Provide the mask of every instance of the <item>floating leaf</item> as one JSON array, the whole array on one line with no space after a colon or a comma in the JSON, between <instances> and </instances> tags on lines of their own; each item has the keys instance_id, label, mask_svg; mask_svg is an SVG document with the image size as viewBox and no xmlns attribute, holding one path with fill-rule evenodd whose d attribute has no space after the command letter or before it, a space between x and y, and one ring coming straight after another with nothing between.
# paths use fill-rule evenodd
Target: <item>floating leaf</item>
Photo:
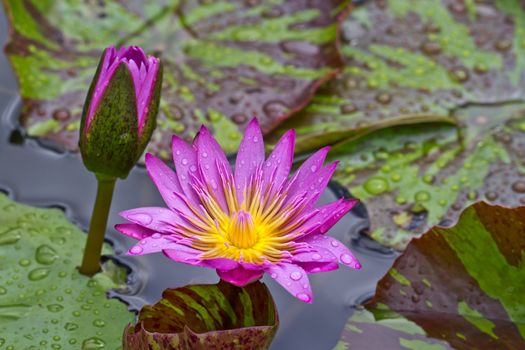
<instances>
[{"instance_id":1,"label":"floating leaf","mask_svg":"<svg viewBox=\"0 0 525 350\"><path fill-rule=\"evenodd\" d=\"M519 1L500 0L489 2L438 0L386 0L369 2L353 11L343 25L343 52L347 65L343 74L323 88L304 112L284 123L283 128L296 126L299 136L298 150L307 151L322 144L337 144L334 156L343 162L334 177L365 203L371 217L371 236L386 245L401 249L414 237L436 224L453 224L461 210L474 201L485 198L500 204L515 206L524 198L525 188L523 153L525 142L525 4ZM421 122L453 122L456 126L421 125ZM415 124L390 130L376 131L397 124Z\"/></svg>"},{"instance_id":2,"label":"floating leaf","mask_svg":"<svg viewBox=\"0 0 525 350\"><path fill-rule=\"evenodd\" d=\"M266 285L258 281L241 288L228 283L221 280L218 284L210 285L195 285L165 290L162 299L154 305L143 307L139 314L137 325L127 325L124 336L124 350L173 349L189 350L208 349L236 349L255 350L268 348L278 328L278 317L274 302Z\"/></svg>"},{"instance_id":3,"label":"floating leaf","mask_svg":"<svg viewBox=\"0 0 525 350\"><path fill-rule=\"evenodd\" d=\"M525 349L525 259L525 207L510 209L481 202L473 205L465 210L456 226L449 228L435 227L420 238L412 241L387 274L379 281L374 299L365 305L366 309L355 313L347 324L337 349L371 348L384 349Z\"/></svg>"},{"instance_id":4,"label":"floating leaf","mask_svg":"<svg viewBox=\"0 0 525 350\"><path fill-rule=\"evenodd\" d=\"M121 268L108 261L101 273L89 278L79 274L74 266L80 262L86 235L68 221L63 212L57 209L40 209L18 204L10 200L4 195L0 193L0 348L3 344L8 349L80 348L84 349L115 348L121 344L121 331L134 317L120 301L106 299L106 293L109 288L123 287ZM107 245L104 252L109 253L110 249Z\"/></svg>"},{"instance_id":5,"label":"floating leaf","mask_svg":"<svg viewBox=\"0 0 525 350\"><path fill-rule=\"evenodd\" d=\"M192 138L201 123L210 124L221 143L228 151L234 151L239 142L244 124L254 116L258 116L264 130L268 131L308 102L319 85L339 70L342 65L336 42L338 25L351 1L345 0L301 0L290 2L281 0L261 1L220 0L182 1L175 0L122 2L117 0L86 2L27 0L3 0L11 25L11 38L6 51L18 77L24 102L22 122L30 134L60 143L70 150L76 149L80 113L90 79L94 73L101 50L108 45L139 45L162 58L165 65L163 95L157 129L149 149L167 159L172 132Z\"/></svg>"},{"instance_id":6,"label":"floating leaf","mask_svg":"<svg viewBox=\"0 0 525 350\"><path fill-rule=\"evenodd\" d=\"M305 143L319 135L334 133L341 140L345 139L345 133L367 126L384 123L393 118L400 121L442 118L449 116L450 111L468 103L501 103L525 98L525 6L520 1L498 0L486 3L467 2L463 4L455 0L381 0L367 2L353 11L342 26L342 51L346 65L344 73L321 88L311 104L297 117L284 124L283 130L294 124Z\"/></svg>"}]
</instances>

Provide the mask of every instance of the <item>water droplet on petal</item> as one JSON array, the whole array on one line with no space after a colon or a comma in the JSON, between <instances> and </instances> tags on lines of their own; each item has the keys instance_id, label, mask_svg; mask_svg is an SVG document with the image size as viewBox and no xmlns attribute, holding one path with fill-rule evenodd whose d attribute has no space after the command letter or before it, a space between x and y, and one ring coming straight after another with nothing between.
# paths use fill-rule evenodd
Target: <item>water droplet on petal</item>
<instances>
[{"instance_id":1,"label":"water droplet on petal","mask_svg":"<svg viewBox=\"0 0 525 350\"><path fill-rule=\"evenodd\" d=\"M320 254L316 253L312 255L312 259L317 260L321 259L322 256Z\"/></svg>"},{"instance_id":2,"label":"water droplet on petal","mask_svg":"<svg viewBox=\"0 0 525 350\"><path fill-rule=\"evenodd\" d=\"M253 138L253 142L257 143L258 141L258 137L256 136L254 137Z\"/></svg>"},{"instance_id":3,"label":"water droplet on petal","mask_svg":"<svg viewBox=\"0 0 525 350\"><path fill-rule=\"evenodd\" d=\"M276 277L277 279L277 274L276 273L272 273L271 276L271 278L275 279Z\"/></svg>"},{"instance_id":4,"label":"water droplet on petal","mask_svg":"<svg viewBox=\"0 0 525 350\"><path fill-rule=\"evenodd\" d=\"M331 243L332 246L334 247L338 247L339 245L339 244L336 240L332 240Z\"/></svg>"},{"instance_id":5,"label":"water droplet on petal","mask_svg":"<svg viewBox=\"0 0 525 350\"><path fill-rule=\"evenodd\" d=\"M195 172L197 169L195 165L191 165L190 167L190 171Z\"/></svg>"},{"instance_id":6,"label":"water droplet on petal","mask_svg":"<svg viewBox=\"0 0 525 350\"><path fill-rule=\"evenodd\" d=\"M153 220L153 217L152 219L151 215L144 213L137 213L133 214L129 214L127 218L131 221L135 221L140 224L142 225L146 225L150 224Z\"/></svg>"},{"instance_id":7,"label":"water droplet on petal","mask_svg":"<svg viewBox=\"0 0 525 350\"><path fill-rule=\"evenodd\" d=\"M152 238L157 239L161 238L163 236L159 233L157 232L153 234L152 237Z\"/></svg>"},{"instance_id":8,"label":"water droplet on petal","mask_svg":"<svg viewBox=\"0 0 525 350\"><path fill-rule=\"evenodd\" d=\"M201 154L203 158L205 158L209 155L205 152L204 152Z\"/></svg>"},{"instance_id":9,"label":"water droplet on petal","mask_svg":"<svg viewBox=\"0 0 525 350\"><path fill-rule=\"evenodd\" d=\"M290 278L295 281L299 280L300 278L301 280L302 274L302 273L298 271L295 271L291 273Z\"/></svg>"},{"instance_id":10,"label":"water droplet on petal","mask_svg":"<svg viewBox=\"0 0 525 350\"><path fill-rule=\"evenodd\" d=\"M130 251L131 254L135 255L139 254L143 252L143 248L139 246L135 246L131 248Z\"/></svg>"},{"instance_id":11,"label":"water droplet on petal","mask_svg":"<svg viewBox=\"0 0 525 350\"><path fill-rule=\"evenodd\" d=\"M317 170L317 166L313 165L310 167L311 172L315 172Z\"/></svg>"},{"instance_id":12,"label":"water droplet on petal","mask_svg":"<svg viewBox=\"0 0 525 350\"><path fill-rule=\"evenodd\" d=\"M182 163L183 165L187 165L188 163L188 161L185 157L183 160L182 158Z\"/></svg>"},{"instance_id":13,"label":"water droplet on petal","mask_svg":"<svg viewBox=\"0 0 525 350\"><path fill-rule=\"evenodd\" d=\"M341 260L344 264L349 265L353 262L353 258L348 254L342 254L340 257Z\"/></svg>"},{"instance_id":14,"label":"water droplet on petal","mask_svg":"<svg viewBox=\"0 0 525 350\"><path fill-rule=\"evenodd\" d=\"M307 302L309 302L311 299L309 295L305 293L301 292L296 295L296 297L302 301Z\"/></svg>"}]
</instances>

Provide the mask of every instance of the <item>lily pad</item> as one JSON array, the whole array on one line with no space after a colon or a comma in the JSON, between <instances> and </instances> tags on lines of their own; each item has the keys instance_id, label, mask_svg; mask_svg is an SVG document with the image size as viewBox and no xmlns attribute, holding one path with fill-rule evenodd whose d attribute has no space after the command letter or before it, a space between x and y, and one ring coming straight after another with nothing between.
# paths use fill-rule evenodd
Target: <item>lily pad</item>
<instances>
[{"instance_id":1,"label":"lily pad","mask_svg":"<svg viewBox=\"0 0 525 350\"><path fill-rule=\"evenodd\" d=\"M480 202L466 209L456 226L449 228L435 227L420 238L413 240L386 275L379 281L374 298L350 318L336 349L372 348L388 349L521 349L525 347L525 237L525 207L511 209Z\"/></svg>"},{"instance_id":2,"label":"lily pad","mask_svg":"<svg viewBox=\"0 0 525 350\"><path fill-rule=\"evenodd\" d=\"M519 205L525 191L523 164L525 93L525 6L523 2L501 0L490 2L435 0L385 0L369 2L353 11L343 25L343 52L347 65L343 74L318 92L314 100L303 112L282 125L284 129L295 125L299 135L299 151L306 151L324 144L336 144L333 156L343 161L334 177L365 203L371 218L370 235L383 244L402 250L413 236L417 236L436 224L450 225L455 222L460 211L474 201L485 198L496 203L512 206ZM382 129L397 125L411 125L377 132ZM447 122L451 125L436 126L435 122Z\"/></svg>"},{"instance_id":3,"label":"lily pad","mask_svg":"<svg viewBox=\"0 0 525 350\"><path fill-rule=\"evenodd\" d=\"M449 117L450 111L469 103L502 103L525 98L525 5L519 1L498 0L490 2L467 1L463 3L455 0L380 0L368 2L352 11L342 26L342 52L346 66L343 73L320 89L312 102L303 112L283 125L283 130L295 125L304 143L321 136L333 134L334 139L345 140L345 133L368 126L398 121L405 123L409 120L439 119Z\"/></svg>"},{"instance_id":4,"label":"lily pad","mask_svg":"<svg viewBox=\"0 0 525 350\"><path fill-rule=\"evenodd\" d=\"M4 345L6 349L49 349L80 348L84 349L115 348L121 344L122 329L134 318L134 314L127 311L127 306L115 299L109 300L106 296L107 289L124 287L122 269L109 261L104 267L102 272L91 278L80 275L75 267L81 258L86 235L69 221L60 209L39 209L15 203L0 193L0 348ZM104 253L110 253L111 249L106 245Z\"/></svg>"},{"instance_id":5,"label":"lily pad","mask_svg":"<svg viewBox=\"0 0 525 350\"><path fill-rule=\"evenodd\" d=\"M152 139L149 151L168 159L171 133L192 137L202 122L211 125L216 137L227 151L234 151L240 141L241 131L249 119L257 115L264 130L268 131L307 103L319 85L337 72L343 66L336 44L338 27L350 4L350 0L300 0L296 1L222 0L182 1L177 0L124 2L116 0L85 2L81 1L3 0L11 25L11 36L6 51L18 77L24 104L21 122L29 134L61 144L68 150L76 150L80 114L90 79L94 73L101 50L108 45L140 45L147 51L162 58L164 65L164 82L158 127Z\"/></svg>"},{"instance_id":6,"label":"lily pad","mask_svg":"<svg viewBox=\"0 0 525 350\"><path fill-rule=\"evenodd\" d=\"M218 284L208 285L195 285L165 290L162 299L154 305L143 307L139 314L137 325L127 325L124 336L124 350L175 349L187 350L226 349L260 350L268 348L278 328L278 319L276 307L269 291L265 284L258 281L243 287L238 287L221 280Z\"/></svg>"}]
</instances>

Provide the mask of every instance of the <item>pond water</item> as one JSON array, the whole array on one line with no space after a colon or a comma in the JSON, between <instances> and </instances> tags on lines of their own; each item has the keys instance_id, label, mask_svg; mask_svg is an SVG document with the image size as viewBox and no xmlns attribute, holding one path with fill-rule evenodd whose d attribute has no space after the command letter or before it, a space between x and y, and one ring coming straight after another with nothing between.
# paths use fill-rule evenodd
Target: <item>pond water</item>
<instances>
[{"instance_id":1,"label":"pond water","mask_svg":"<svg viewBox=\"0 0 525 350\"><path fill-rule=\"evenodd\" d=\"M280 327L271 349L331 349L337 342L343 327L354 306L373 295L376 283L390 267L396 254L383 248L359 233L369 225L366 210L361 204L342 219L329 233L349 245L364 267L359 272L343 267L336 271L310 276L315 299L311 305L300 302L269 278L264 278L277 304L280 317ZM69 218L83 229L87 227L95 197L96 183L94 176L85 170L79 155L61 151L32 139L25 139L17 121L22 104L17 91L17 83L11 68L2 50L0 54L0 190L7 192L12 198L20 202L41 207L59 206L64 208ZM215 271L171 262L160 254L130 257L123 255L134 241L114 231L112 227L123 220L116 214L123 210L141 206L163 206L162 200L143 167L136 167L126 180L117 182L108 225L107 240L114 245L116 260L130 267L129 288L125 291L111 291L110 296L119 298L129 305L130 310L139 310L143 304L156 302L164 289L198 283L214 283L218 281ZM344 193L333 183L319 201L328 203ZM0 9L0 46L3 47L7 37L7 27L5 15Z\"/></svg>"}]
</instances>

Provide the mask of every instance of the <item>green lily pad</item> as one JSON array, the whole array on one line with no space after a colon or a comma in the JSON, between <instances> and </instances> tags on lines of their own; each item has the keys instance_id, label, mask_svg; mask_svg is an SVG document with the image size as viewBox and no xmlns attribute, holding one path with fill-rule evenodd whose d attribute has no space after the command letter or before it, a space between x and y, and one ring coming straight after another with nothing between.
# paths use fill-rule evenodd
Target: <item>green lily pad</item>
<instances>
[{"instance_id":1,"label":"green lily pad","mask_svg":"<svg viewBox=\"0 0 525 350\"><path fill-rule=\"evenodd\" d=\"M139 314L137 325L128 325L124 337L124 350L143 350L156 349L160 350L179 349L183 350L232 349L254 350L268 349L278 327L278 317L276 307L269 291L265 284L258 281L241 288L221 280L218 284L208 285L195 285L165 290L162 299L154 305L143 307Z\"/></svg>"},{"instance_id":2,"label":"green lily pad","mask_svg":"<svg viewBox=\"0 0 525 350\"><path fill-rule=\"evenodd\" d=\"M450 116L450 111L469 103L501 103L525 98L525 7L520 1L502 0L480 3L468 0L464 4L454 0L382 0L368 2L353 10L342 26L342 52L346 66L343 73L320 89L312 102L303 112L283 125L282 130L294 125L305 144L319 136L333 135L334 139L345 140L345 132L351 133L366 126L382 125L391 119L399 121L446 118Z\"/></svg>"},{"instance_id":3,"label":"green lily pad","mask_svg":"<svg viewBox=\"0 0 525 350\"><path fill-rule=\"evenodd\" d=\"M116 0L88 2L58 0L3 0L11 26L11 36L6 51L18 77L24 102L22 123L31 135L54 141L71 150L77 150L79 118L89 82L94 72L102 49L109 45L140 45L149 53L158 55L164 62L164 77L163 96L157 130L148 150L165 158L169 157L171 134L176 133L191 139L202 122L209 124L222 145L229 151L236 150L244 126L253 116L257 116L264 130L268 131L308 102L319 85L343 67L336 43L338 26L351 0L300 0L292 2L281 0L261 1L257 0L141 1L124 2Z\"/></svg>"},{"instance_id":4,"label":"green lily pad","mask_svg":"<svg viewBox=\"0 0 525 350\"><path fill-rule=\"evenodd\" d=\"M123 287L125 282L121 269L112 263L106 263L102 272L91 278L80 275L74 267L80 262L86 236L82 231L68 221L63 212L57 209L39 209L15 203L0 193L0 349L61 349L78 348L87 349L116 348L122 343L122 329L135 317L121 301L107 299L106 293L109 288ZM105 246L105 253L111 253L110 246Z\"/></svg>"},{"instance_id":5,"label":"green lily pad","mask_svg":"<svg viewBox=\"0 0 525 350\"><path fill-rule=\"evenodd\" d=\"M525 237L525 207L510 209L481 202L473 205L465 210L456 226L449 228L435 227L420 238L413 240L386 275L379 281L374 298L351 317L344 329L341 340L335 349L358 349L363 348L386 349L521 349L525 347Z\"/></svg>"},{"instance_id":6,"label":"green lily pad","mask_svg":"<svg viewBox=\"0 0 525 350\"><path fill-rule=\"evenodd\" d=\"M436 0L385 0L367 2L352 12L343 25L343 52L347 65L343 74L320 90L312 102L304 111L283 124L283 129L295 126L299 135L297 150L304 151L326 144L335 145L332 156L343 161L334 177L367 205L371 220L370 235L382 244L402 250L410 240L437 224L450 225L454 223L462 209L477 200L483 199L508 206L517 206L525 200L523 153L525 142L525 7L522 2L502 0L487 2ZM450 125L436 126L435 122L446 122Z\"/></svg>"}]
</instances>

